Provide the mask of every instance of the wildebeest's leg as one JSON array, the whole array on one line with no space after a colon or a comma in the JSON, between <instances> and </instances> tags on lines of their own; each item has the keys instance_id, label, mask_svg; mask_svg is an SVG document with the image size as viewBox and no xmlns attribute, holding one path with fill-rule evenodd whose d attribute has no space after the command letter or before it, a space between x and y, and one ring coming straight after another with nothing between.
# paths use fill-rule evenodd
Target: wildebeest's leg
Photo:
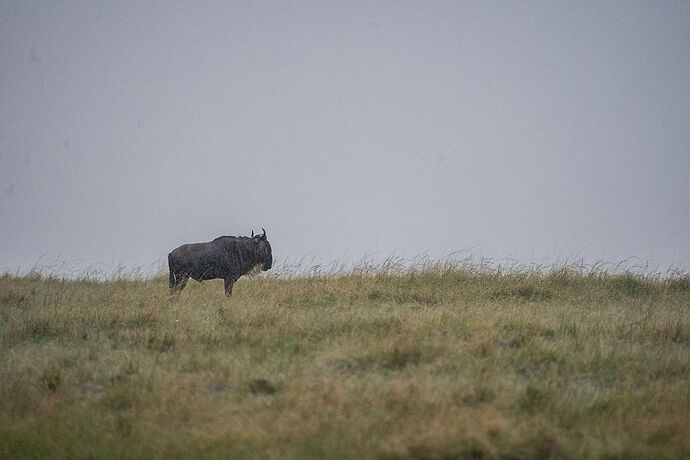
<instances>
[{"instance_id":1,"label":"wildebeest's leg","mask_svg":"<svg viewBox=\"0 0 690 460\"><path fill-rule=\"evenodd\" d=\"M189 278L189 275L181 273L176 273L172 271L170 273L170 281L169 279L170 287L170 293L172 294L180 292L184 289Z\"/></svg>"},{"instance_id":2,"label":"wildebeest's leg","mask_svg":"<svg viewBox=\"0 0 690 460\"><path fill-rule=\"evenodd\" d=\"M230 297L232 294L232 290L235 280L234 278L225 278L224 280L225 292L226 296Z\"/></svg>"},{"instance_id":3,"label":"wildebeest's leg","mask_svg":"<svg viewBox=\"0 0 690 460\"><path fill-rule=\"evenodd\" d=\"M184 289L186 285L189 278L189 275L185 274L182 274L178 276L178 283L176 289L180 292Z\"/></svg>"}]
</instances>

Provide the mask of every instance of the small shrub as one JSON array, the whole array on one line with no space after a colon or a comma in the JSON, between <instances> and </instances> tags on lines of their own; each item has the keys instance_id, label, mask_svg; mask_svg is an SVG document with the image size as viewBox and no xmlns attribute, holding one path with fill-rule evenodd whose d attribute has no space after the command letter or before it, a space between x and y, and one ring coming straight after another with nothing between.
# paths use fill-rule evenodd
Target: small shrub
<instances>
[{"instance_id":1,"label":"small shrub","mask_svg":"<svg viewBox=\"0 0 690 460\"><path fill-rule=\"evenodd\" d=\"M475 406L482 403L487 403L493 401L496 397L496 393L490 388L482 385L478 385L480 386L475 387L473 392L465 395L462 398L462 402L470 406Z\"/></svg>"},{"instance_id":2,"label":"small shrub","mask_svg":"<svg viewBox=\"0 0 690 460\"><path fill-rule=\"evenodd\" d=\"M53 392L57 391L58 387L60 386L61 380L61 372L59 367L55 366L49 366L42 371L40 378L42 385L50 391Z\"/></svg>"},{"instance_id":3,"label":"small shrub","mask_svg":"<svg viewBox=\"0 0 690 460\"><path fill-rule=\"evenodd\" d=\"M416 348L401 349L396 346L392 351L383 352L379 359L380 364L384 369L397 370L403 369L409 365L417 365L420 361L422 357L422 354L420 350Z\"/></svg>"},{"instance_id":4,"label":"small shrub","mask_svg":"<svg viewBox=\"0 0 690 460\"><path fill-rule=\"evenodd\" d=\"M252 394L257 395L270 395L276 392L276 388L272 383L267 380L263 379L256 379L249 382L249 388Z\"/></svg>"},{"instance_id":5,"label":"small shrub","mask_svg":"<svg viewBox=\"0 0 690 460\"><path fill-rule=\"evenodd\" d=\"M132 407L135 396L132 389L125 383L116 383L107 389L103 398L103 404L109 409L120 411L128 409Z\"/></svg>"},{"instance_id":6,"label":"small shrub","mask_svg":"<svg viewBox=\"0 0 690 460\"><path fill-rule=\"evenodd\" d=\"M518 402L519 408L532 414L542 409L547 405L551 398L550 392L531 381L527 386L523 394L519 397Z\"/></svg>"},{"instance_id":7,"label":"small shrub","mask_svg":"<svg viewBox=\"0 0 690 460\"><path fill-rule=\"evenodd\" d=\"M172 334L166 333L161 336L154 333L148 339L147 347L151 350L156 351L160 353L165 353L171 350L175 346L176 338Z\"/></svg>"},{"instance_id":8,"label":"small shrub","mask_svg":"<svg viewBox=\"0 0 690 460\"><path fill-rule=\"evenodd\" d=\"M612 276L607 279L609 288L615 293L626 296L638 298L648 295L650 291L650 283L639 277L631 275L620 275L616 276Z\"/></svg>"}]
</instances>

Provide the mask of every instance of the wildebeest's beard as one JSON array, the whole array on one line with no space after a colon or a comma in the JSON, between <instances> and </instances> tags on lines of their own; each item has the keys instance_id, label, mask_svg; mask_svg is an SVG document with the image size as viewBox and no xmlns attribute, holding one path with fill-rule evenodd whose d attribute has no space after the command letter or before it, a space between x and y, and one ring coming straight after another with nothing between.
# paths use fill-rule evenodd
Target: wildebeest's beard
<instances>
[{"instance_id":1,"label":"wildebeest's beard","mask_svg":"<svg viewBox=\"0 0 690 460\"><path fill-rule=\"evenodd\" d=\"M259 274L262 270L262 266L264 266L260 263L258 263L252 268L244 275L250 278L255 276Z\"/></svg>"},{"instance_id":2,"label":"wildebeest's beard","mask_svg":"<svg viewBox=\"0 0 690 460\"><path fill-rule=\"evenodd\" d=\"M264 256L262 260L262 270L265 271L269 270L272 266L272 253L270 245L266 240L265 243L265 249Z\"/></svg>"}]
</instances>

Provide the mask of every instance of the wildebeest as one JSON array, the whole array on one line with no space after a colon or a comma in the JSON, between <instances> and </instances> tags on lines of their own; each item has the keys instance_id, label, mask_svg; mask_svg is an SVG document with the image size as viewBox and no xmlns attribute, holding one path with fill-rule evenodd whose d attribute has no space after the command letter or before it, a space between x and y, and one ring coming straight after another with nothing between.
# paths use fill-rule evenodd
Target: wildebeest
<instances>
[{"instance_id":1,"label":"wildebeest","mask_svg":"<svg viewBox=\"0 0 690 460\"><path fill-rule=\"evenodd\" d=\"M223 278L227 297L231 295L233 284L243 275L248 274L255 266L260 265L263 272L272 268L272 250L264 229L263 234L255 236L252 230L252 237L221 236L210 242L185 244L174 249L168 256L169 268L169 284L171 294L182 291L190 277L198 281Z\"/></svg>"}]
</instances>

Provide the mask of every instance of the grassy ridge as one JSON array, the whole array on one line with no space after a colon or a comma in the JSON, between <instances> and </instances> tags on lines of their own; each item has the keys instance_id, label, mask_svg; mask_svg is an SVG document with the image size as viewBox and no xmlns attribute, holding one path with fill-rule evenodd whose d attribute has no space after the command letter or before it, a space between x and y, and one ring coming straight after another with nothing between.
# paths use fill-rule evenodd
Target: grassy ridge
<instances>
[{"instance_id":1,"label":"grassy ridge","mask_svg":"<svg viewBox=\"0 0 690 460\"><path fill-rule=\"evenodd\" d=\"M460 267L403 272L285 279L262 277L237 282L232 299L223 297L222 281L190 284L179 297L169 297L163 276L146 280L70 281L33 276L0 278L0 458L45 457L152 457L315 458L595 457L614 456L680 458L690 453L690 281L687 276L664 280L627 275L582 274L565 269L548 273L483 273Z\"/></svg>"}]
</instances>

